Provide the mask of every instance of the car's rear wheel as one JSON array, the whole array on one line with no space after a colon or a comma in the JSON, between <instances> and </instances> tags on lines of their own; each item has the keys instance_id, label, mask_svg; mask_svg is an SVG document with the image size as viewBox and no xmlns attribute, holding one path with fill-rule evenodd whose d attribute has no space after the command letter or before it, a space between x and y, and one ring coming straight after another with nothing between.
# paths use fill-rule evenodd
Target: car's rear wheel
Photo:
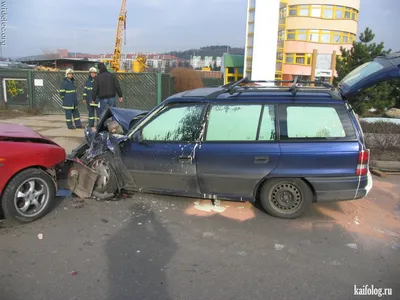
<instances>
[{"instance_id":1,"label":"car's rear wheel","mask_svg":"<svg viewBox=\"0 0 400 300\"><path fill-rule=\"evenodd\" d=\"M2 201L2 206L6 219L10 217L19 222L26 223L34 221L46 215L51 209L55 202L56 188L53 179L43 170L34 168L30 168L18 173L8 184L3 194Z\"/></svg>"},{"instance_id":2,"label":"car's rear wheel","mask_svg":"<svg viewBox=\"0 0 400 300\"><path fill-rule=\"evenodd\" d=\"M89 167L96 171L99 175L97 180L94 186L94 191L101 194L107 193L108 194L113 194L117 191L118 187L116 176L114 170L110 164L111 154L107 153L108 154L101 155L95 158L89 165Z\"/></svg>"},{"instance_id":3,"label":"car's rear wheel","mask_svg":"<svg viewBox=\"0 0 400 300\"><path fill-rule=\"evenodd\" d=\"M261 204L267 213L275 217L290 219L296 218L302 215L309 207L312 202L313 196L312 191L304 181L300 179L284 178L278 179L270 179L265 182L261 190L260 196Z\"/></svg>"}]
</instances>

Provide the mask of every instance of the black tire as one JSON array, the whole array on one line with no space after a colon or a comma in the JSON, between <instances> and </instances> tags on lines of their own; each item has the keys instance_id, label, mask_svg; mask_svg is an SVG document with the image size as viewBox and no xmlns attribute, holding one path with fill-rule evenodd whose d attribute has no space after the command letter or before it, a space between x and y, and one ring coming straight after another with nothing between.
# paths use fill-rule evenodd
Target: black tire
<instances>
[{"instance_id":1,"label":"black tire","mask_svg":"<svg viewBox=\"0 0 400 300\"><path fill-rule=\"evenodd\" d=\"M311 205L313 198L313 194L310 188L303 180L294 178L280 178L278 179L270 179L266 181L262 187L260 195L261 204L268 214L275 217L289 219L295 219L302 215Z\"/></svg>"},{"instance_id":2,"label":"black tire","mask_svg":"<svg viewBox=\"0 0 400 300\"><path fill-rule=\"evenodd\" d=\"M96 182L94 187L94 191L100 194L113 194L118 190L118 185L116 176L115 171L110 162L114 159L111 153L107 153L97 157L90 162L89 167L99 172L100 175L98 180ZM107 180L104 179L104 176L108 176Z\"/></svg>"},{"instance_id":3,"label":"black tire","mask_svg":"<svg viewBox=\"0 0 400 300\"><path fill-rule=\"evenodd\" d=\"M2 197L2 208L7 222L12 222L12 220L22 223L29 223L41 218L47 214L53 207L55 203L56 189L53 179L43 170L35 168L32 168L22 171L13 177L6 187ZM28 196L18 197L19 193ZM40 203L39 208L36 208L37 205L33 203ZM38 194L43 187L43 194ZM33 189L31 192L31 182L33 182ZM26 207L27 211L22 212Z\"/></svg>"}]
</instances>

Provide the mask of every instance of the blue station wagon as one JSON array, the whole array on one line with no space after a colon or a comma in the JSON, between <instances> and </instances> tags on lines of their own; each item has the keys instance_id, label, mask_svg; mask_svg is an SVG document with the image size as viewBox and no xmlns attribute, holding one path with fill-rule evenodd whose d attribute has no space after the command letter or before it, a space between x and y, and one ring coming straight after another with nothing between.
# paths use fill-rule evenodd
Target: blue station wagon
<instances>
[{"instance_id":1,"label":"blue station wagon","mask_svg":"<svg viewBox=\"0 0 400 300\"><path fill-rule=\"evenodd\" d=\"M96 174L89 185L89 175L80 176L86 180L84 185L93 194L106 197L122 189L136 191L216 200L259 201L269 215L284 218L297 218L306 210L311 203L359 199L365 197L372 188L372 179L369 169L369 154L359 122L347 99L364 89L384 80L399 77L400 54L379 57L351 72L336 88L326 83L305 87L306 81L280 82L251 82L246 79L221 87L196 89L171 96L150 112L110 108L103 116L95 133L87 129L86 142L73 151L69 158L76 164L77 159Z\"/></svg>"}]
</instances>

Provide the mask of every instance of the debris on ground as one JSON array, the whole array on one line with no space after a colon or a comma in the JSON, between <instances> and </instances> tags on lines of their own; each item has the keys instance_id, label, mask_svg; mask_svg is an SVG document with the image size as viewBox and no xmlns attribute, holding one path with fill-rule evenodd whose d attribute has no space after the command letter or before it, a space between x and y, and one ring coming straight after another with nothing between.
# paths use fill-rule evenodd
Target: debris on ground
<instances>
[{"instance_id":1,"label":"debris on ground","mask_svg":"<svg viewBox=\"0 0 400 300\"><path fill-rule=\"evenodd\" d=\"M77 209L85 207L84 206L84 201L80 199L73 199L72 202L72 207Z\"/></svg>"},{"instance_id":2,"label":"debris on ground","mask_svg":"<svg viewBox=\"0 0 400 300\"><path fill-rule=\"evenodd\" d=\"M279 244L275 244L275 250L279 251L282 250L285 246L286 245Z\"/></svg>"},{"instance_id":3,"label":"debris on ground","mask_svg":"<svg viewBox=\"0 0 400 300\"><path fill-rule=\"evenodd\" d=\"M41 240L43 239L43 234L41 233L40 232L37 236L38 239Z\"/></svg>"},{"instance_id":4,"label":"debris on ground","mask_svg":"<svg viewBox=\"0 0 400 300\"><path fill-rule=\"evenodd\" d=\"M72 271L71 274L72 276L76 276L78 273L78 271Z\"/></svg>"},{"instance_id":5,"label":"debris on ground","mask_svg":"<svg viewBox=\"0 0 400 300\"><path fill-rule=\"evenodd\" d=\"M353 249L358 249L357 245L353 243L348 243L350 244L345 245Z\"/></svg>"}]
</instances>

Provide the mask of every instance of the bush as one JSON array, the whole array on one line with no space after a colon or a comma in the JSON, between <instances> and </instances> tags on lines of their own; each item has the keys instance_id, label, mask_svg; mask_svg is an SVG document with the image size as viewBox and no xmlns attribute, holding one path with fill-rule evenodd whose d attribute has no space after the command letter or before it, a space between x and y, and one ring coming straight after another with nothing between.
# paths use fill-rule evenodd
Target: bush
<instances>
[{"instance_id":1,"label":"bush","mask_svg":"<svg viewBox=\"0 0 400 300\"><path fill-rule=\"evenodd\" d=\"M400 125L394 123L383 121L372 123L360 121L361 126L365 135L366 145L371 151L371 160L391 160L400 161Z\"/></svg>"},{"instance_id":2,"label":"bush","mask_svg":"<svg viewBox=\"0 0 400 300\"><path fill-rule=\"evenodd\" d=\"M171 75L174 80L175 86L175 90L177 93L194 89L203 87L203 83L201 78L199 74L195 70L187 68L175 68L171 73Z\"/></svg>"},{"instance_id":3,"label":"bush","mask_svg":"<svg viewBox=\"0 0 400 300\"><path fill-rule=\"evenodd\" d=\"M372 123L373 122L360 121L361 126L364 133L386 134L400 134L400 124L396 124L392 122L382 121L380 121Z\"/></svg>"}]
</instances>

